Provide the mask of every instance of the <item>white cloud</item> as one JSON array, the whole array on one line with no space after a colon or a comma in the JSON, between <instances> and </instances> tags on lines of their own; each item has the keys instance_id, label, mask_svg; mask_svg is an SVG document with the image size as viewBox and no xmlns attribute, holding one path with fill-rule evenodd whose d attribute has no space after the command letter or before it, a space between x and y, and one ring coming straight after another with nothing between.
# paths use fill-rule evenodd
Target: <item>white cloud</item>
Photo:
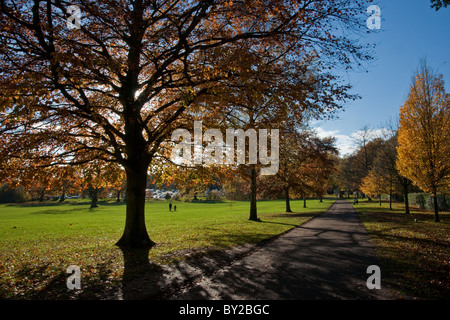
<instances>
[{"instance_id":1,"label":"white cloud","mask_svg":"<svg viewBox=\"0 0 450 320\"><path fill-rule=\"evenodd\" d=\"M372 140L376 138L381 138L387 133L387 129L383 128L379 128L381 129L368 129L367 132L367 140ZM364 130L359 130L354 132L350 135L354 140L358 140L361 139L364 133Z\"/></svg>"},{"instance_id":2,"label":"white cloud","mask_svg":"<svg viewBox=\"0 0 450 320\"><path fill-rule=\"evenodd\" d=\"M364 131L365 130L358 130L351 133L350 135L340 134L338 130L327 130L319 126L319 127L314 128L320 138L332 136L336 138L336 146L338 149L341 156L349 155L358 149L358 141L361 137ZM382 128L378 129L368 129L367 141L372 140L376 138L381 138L386 135L388 129Z\"/></svg>"},{"instance_id":3,"label":"white cloud","mask_svg":"<svg viewBox=\"0 0 450 320\"><path fill-rule=\"evenodd\" d=\"M358 130L353 132L349 135L339 133L339 130L327 130L321 127L317 127L313 129L315 129L319 137L323 138L332 136L336 138L336 147L339 151L339 156L344 156L348 155L352 153L358 149L358 141L361 137L365 130ZM387 132L385 128L379 129L367 129L367 140L372 140L376 138L380 138L384 136Z\"/></svg>"},{"instance_id":4,"label":"white cloud","mask_svg":"<svg viewBox=\"0 0 450 320\"><path fill-rule=\"evenodd\" d=\"M349 135L339 134L339 130L326 130L320 127L315 128L315 129L319 137L322 138L332 136L336 138L336 146L339 151L341 157L342 156L347 155L353 153L357 148L357 146L355 142L355 138L353 136L354 132L350 137Z\"/></svg>"}]
</instances>

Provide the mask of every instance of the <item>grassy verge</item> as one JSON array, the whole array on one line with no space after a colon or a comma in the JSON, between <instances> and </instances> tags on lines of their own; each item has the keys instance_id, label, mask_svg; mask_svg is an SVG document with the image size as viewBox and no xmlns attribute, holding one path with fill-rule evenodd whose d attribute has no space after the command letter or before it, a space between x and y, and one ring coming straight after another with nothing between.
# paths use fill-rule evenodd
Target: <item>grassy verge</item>
<instances>
[{"instance_id":1,"label":"grassy verge","mask_svg":"<svg viewBox=\"0 0 450 320\"><path fill-rule=\"evenodd\" d=\"M89 202L72 200L61 204L56 202L40 204L34 203L18 205L0 205L0 299L53 299L74 297L67 290L65 282L69 276L66 272L68 265L78 265L82 271L82 297L87 298L95 298L99 293L114 289L121 281L124 271L124 261L122 253L114 244L120 237L123 230L125 218L125 206L112 203L104 203L99 208L89 209ZM161 264L174 262L189 256L249 243L256 243L286 231L325 211L334 202L327 200L321 203L317 200L309 200L305 209L302 201L292 201L291 207L295 213L283 213L284 201L258 201L258 215L263 222L248 221L249 203L244 201L206 202L172 202L177 205L177 212L169 212L167 201L152 201L146 204L146 223L150 238L158 244L149 251L148 258L151 263Z\"/></svg>"},{"instance_id":2,"label":"grassy verge","mask_svg":"<svg viewBox=\"0 0 450 320\"><path fill-rule=\"evenodd\" d=\"M410 215L405 215L403 204L393 203L393 210L389 210L389 203L383 203L381 207L377 202L360 201L360 203L354 206L357 210L376 247L377 253L380 259L382 275L382 282L387 284L405 298L430 299L448 299L450 295L450 212L440 212L440 223L435 223L433 213L413 208Z\"/></svg>"}]
</instances>

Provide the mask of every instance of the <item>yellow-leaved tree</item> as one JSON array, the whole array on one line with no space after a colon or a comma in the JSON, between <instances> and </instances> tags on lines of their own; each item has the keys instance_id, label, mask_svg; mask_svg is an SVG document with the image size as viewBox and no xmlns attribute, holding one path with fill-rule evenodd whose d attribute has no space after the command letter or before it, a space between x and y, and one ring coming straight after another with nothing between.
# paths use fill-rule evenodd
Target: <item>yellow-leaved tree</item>
<instances>
[{"instance_id":1,"label":"yellow-leaved tree","mask_svg":"<svg viewBox=\"0 0 450 320\"><path fill-rule=\"evenodd\" d=\"M381 207L381 195L384 193L390 193L390 181L383 175L377 171L373 169L369 171L368 175L363 178L360 187L361 191L365 194L372 198L379 195L379 202Z\"/></svg>"},{"instance_id":2,"label":"yellow-leaved tree","mask_svg":"<svg viewBox=\"0 0 450 320\"><path fill-rule=\"evenodd\" d=\"M398 132L398 151L397 166L401 174L410 179L416 185L424 191L432 194L434 203L435 221L439 221L437 198L437 192L442 193L449 189L450 173L450 95L445 92L443 77L432 72L424 61L421 65L411 86L407 100L400 109L400 126Z\"/></svg>"}]
</instances>

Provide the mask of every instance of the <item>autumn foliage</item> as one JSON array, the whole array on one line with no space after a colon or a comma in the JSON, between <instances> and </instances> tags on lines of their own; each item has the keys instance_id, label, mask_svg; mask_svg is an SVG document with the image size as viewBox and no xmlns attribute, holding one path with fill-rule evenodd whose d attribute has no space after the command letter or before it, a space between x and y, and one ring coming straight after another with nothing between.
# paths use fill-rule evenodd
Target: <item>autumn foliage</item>
<instances>
[{"instance_id":1,"label":"autumn foliage","mask_svg":"<svg viewBox=\"0 0 450 320\"><path fill-rule=\"evenodd\" d=\"M422 64L421 68L417 74L412 85L407 99L400 111L400 126L398 132L398 159L397 166L402 175L410 179L423 190L432 194L434 198L435 220L439 221L436 196L438 192L444 193L449 190L450 177L450 96L445 91L444 82L441 76L434 75L426 65Z\"/></svg>"},{"instance_id":2,"label":"autumn foliage","mask_svg":"<svg viewBox=\"0 0 450 320\"><path fill-rule=\"evenodd\" d=\"M145 222L145 192L148 169L163 143L175 128L189 126L195 117L220 118L227 110L222 98L223 89L236 88L260 70L279 70L281 75L296 72L296 63L306 56L317 56L320 70L330 69L337 64L348 69L371 58L368 47L360 44L355 35L365 30L361 21L368 1L309 1L304 0L262 1L94 1L81 0L76 2L82 14L80 29L67 28L67 2L10 0L0 2L0 72L1 158L12 159L28 160L38 167L53 165L82 165L93 161L114 162L123 167L127 180L127 213L124 233L117 245L123 248L153 246L153 242L147 234ZM332 86L331 95L324 97L331 106L340 95L338 87ZM260 82L256 94L267 91L271 83ZM289 84L291 76L274 77L281 84ZM287 97L302 83L294 84L282 94ZM334 85L339 79L323 75L325 80ZM254 66L244 69L241 62L251 60ZM326 113L330 110L323 105L313 112ZM300 108L306 113L312 106L307 104Z\"/></svg>"}]
</instances>

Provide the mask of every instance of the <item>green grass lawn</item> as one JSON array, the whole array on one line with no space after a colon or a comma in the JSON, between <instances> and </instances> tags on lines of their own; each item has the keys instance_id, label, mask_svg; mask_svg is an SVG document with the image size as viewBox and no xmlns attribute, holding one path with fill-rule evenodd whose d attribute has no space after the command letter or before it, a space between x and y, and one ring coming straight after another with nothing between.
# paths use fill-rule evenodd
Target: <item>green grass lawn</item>
<instances>
[{"instance_id":1,"label":"green grass lawn","mask_svg":"<svg viewBox=\"0 0 450 320\"><path fill-rule=\"evenodd\" d=\"M81 267L83 287L92 288L93 292L117 284L123 275L124 264L122 252L114 244L121 236L125 222L125 205L105 202L95 209L90 209L88 200L69 200L61 204L56 202L0 205L0 298L20 299L27 298L50 299L64 297L66 293L65 280L69 275L65 271L70 264ZM307 200L307 208L303 208L303 200L292 201L291 206L294 213L284 213L284 201L258 201L258 215L262 222L249 221L249 202L244 201L192 202L173 202L177 207L177 212L168 212L168 201L151 201L146 204L146 226L151 239L158 244L149 251L149 261L156 263L169 263L182 259L188 255L223 249L247 243L256 243L284 232L304 222L327 209L334 202L326 199L321 203L317 200Z\"/></svg>"},{"instance_id":2,"label":"green grass lawn","mask_svg":"<svg viewBox=\"0 0 450 320\"><path fill-rule=\"evenodd\" d=\"M389 203L384 202L381 207L377 201L371 203L364 200L354 206L360 214L362 220L376 248L381 264L382 282L390 286L402 296L406 298L431 299L448 299L450 295L450 212L440 212L440 223L434 222L434 212L412 208L410 216L404 213L404 205L400 203L393 203L393 210L389 210Z\"/></svg>"}]
</instances>

